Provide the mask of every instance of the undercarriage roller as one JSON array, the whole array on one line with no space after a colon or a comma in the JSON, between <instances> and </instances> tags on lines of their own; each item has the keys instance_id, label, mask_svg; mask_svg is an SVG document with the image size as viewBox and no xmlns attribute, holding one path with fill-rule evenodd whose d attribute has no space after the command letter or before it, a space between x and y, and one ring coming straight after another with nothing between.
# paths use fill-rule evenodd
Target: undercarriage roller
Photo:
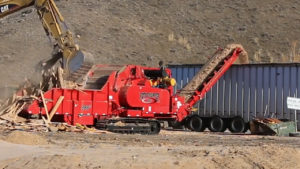
<instances>
[{"instance_id":1,"label":"undercarriage roller","mask_svg":"<svg viewBox=\"0 0 300 169\"><path fill-rule=\"evenodd\" d=\"M161 128L161 126L159 122L157 121L152 121L154 122L150 122L150 133L148 134L158 134L160 132Z\"/></svg>"},{"instance_id":2,"label":"undercarriage roller","mask_svg":"<svg viewBox=\"0 0 300 169\"><path fill-rule=\"evenodd\" d=\"M105 120L101 120L97 122L96 127L100 129L104 129L112 132L119 133L135 134L136 133L143 134L147 134L152 135L157 134L160 132L161 126L159 122L160 121L143 119L131 118L121 118L119 119L113 119Z\"/></svg>"}]
</instances>

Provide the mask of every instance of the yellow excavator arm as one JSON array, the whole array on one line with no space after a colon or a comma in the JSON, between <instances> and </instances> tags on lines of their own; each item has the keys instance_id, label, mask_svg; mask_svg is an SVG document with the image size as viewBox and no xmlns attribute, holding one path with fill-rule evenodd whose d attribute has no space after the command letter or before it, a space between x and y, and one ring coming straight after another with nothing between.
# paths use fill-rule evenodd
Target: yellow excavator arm
<instances>
[{"instance_id":1,"label":"yellow excavator arm","mask_svg":"<svg viewBox=\"0 0 300 169\"><path fill-rule=\"evenodd\" d=\"M92 67L93 63L93 57L89 54L85 54L80 50L78 45L74 42L72 33L65 25L63 16L62 16L53 0L0 0L0 18L1 18L13 12L25 7L29 6L34 5L36 9L45 31L47 35L55 39L56 44L53 46L58 46L59 52L63 57L63 67L69 76L73 75L74 76L79 76L75 78L82 78L78 77L85 74ZM68 78L74 81L78 80L73 78Z\"/></svg>"}]
</instances>

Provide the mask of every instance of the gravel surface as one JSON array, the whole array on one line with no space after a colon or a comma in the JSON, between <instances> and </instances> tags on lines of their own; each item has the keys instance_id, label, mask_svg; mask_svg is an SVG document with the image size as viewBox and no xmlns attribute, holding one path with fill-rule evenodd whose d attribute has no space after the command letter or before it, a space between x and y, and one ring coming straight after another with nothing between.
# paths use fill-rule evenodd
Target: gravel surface
<instances>
[{"instance_id":1,"label":"gravel surface","mask_svg":"<svg viewBox=\"0 0 300 169\"><path fill-rule=\"evenodd\" d=\"M219 134L213 134L208 132L200 133L181 131L168 131L164 130L158 135L126 135L109 133L103 134L61 133L25 133L17 131L7 133L1 131L0 142L1 153L0 158L0 168L21 168L25 169L36 168L134 168L193 168L197 169L224 168L234 169L239 168L279 169L283 168L296 169L300 167L300 138L279 137L244 135L231 135L227 133ZM14 142L13 136L20 138L21 135L26 141L26 145ZM47 140L47 145L42 142L37 142L35 138ZM30 141L36 144L29 144Z\"/></svg>"}]
</instances>

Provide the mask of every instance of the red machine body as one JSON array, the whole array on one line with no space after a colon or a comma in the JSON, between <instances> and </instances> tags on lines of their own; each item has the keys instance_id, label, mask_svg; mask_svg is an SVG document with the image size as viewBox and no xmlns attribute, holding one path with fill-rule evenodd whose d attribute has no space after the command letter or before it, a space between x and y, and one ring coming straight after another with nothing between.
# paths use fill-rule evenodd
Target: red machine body
<instances>
[{"instance_id":1,"label":"red machine body","mask_svg":"<svg viewBox=\"0 0 300 169\"><path fill-rule=\"evenodd\" d=\"M132 65L128 65L121 68L116 71L108 71L112 65L97 65L89 74L89 79L96 79L93 89L86 89L82 90L70 89L54 88L44 93L47 107L49 111L54 107L60 97L64 96L63 101L58 108L52 121L57 121L66 122L73 125L77 124L88 125L94 125L96 121L121 117L128 118L136 118L162 120L174 120L181 122L191 113L193 105L198 101L203 98L203 96L226 71L233 63L237 58L241 50L236 48L231 57L227 58L219 68L215 70L209 79L203 84L199 84L199 90L195 91L193 97L184 103L185 98L173 93L173 87L167 83L172 77L170 69L155 68ZM42 105L40 100L36 100L25 109L30 114L46 115L45 109ZM106 71L110 74L106 76L97 77L97 75Z\"/></svg>"},{"instance_id":2,"label":"red machine body","mask_svg":"<svg viewBox=\"0 0 300 169\"><path fill-rule=\"evenodd\" d=\"M156 75L161 71L160 68L152 68L133 65L127 65L118 72L115 71L111 73L106 82L101 89L88 90L62 89L54 88L44 93L47 107L50 111L53 108L60 96L64 96L64 100L56 111L54 121L63 121L73 125L77 123L85 125L94 125L95 120L102 119L107 119L115 117L125 117L165 119L177 119L179 122L188 113L184 107L183 99L178 96L173 96L173 87L171 86L160 87L151 85L151 80L154 80ZM30 114L46 114L44 107L41 107L40 100L35 100L32 104L28 106L27 111ZM109 65L98 65L95 70L107 67ZM169 77L171 77L171 71L168 69L164 69ZM145 70L149 75L153 74L153 76L149 77L145 75ZM90 72L90 77L93 77L93 72Z\"/></svg>"}]
</instances>

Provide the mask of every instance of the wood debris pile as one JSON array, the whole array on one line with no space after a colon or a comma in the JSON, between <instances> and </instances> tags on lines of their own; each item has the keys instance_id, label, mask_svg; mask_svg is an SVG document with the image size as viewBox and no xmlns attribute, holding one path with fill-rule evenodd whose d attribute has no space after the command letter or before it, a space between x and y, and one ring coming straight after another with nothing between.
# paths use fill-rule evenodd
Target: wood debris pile
<instances>
[{"instance_id":1,"label":"wood debris pile","mask_svg":"<svg viewBox=\"0 0 300 169\"><path fill-rule=\"evenodd\" d=\"M21 113L25 106L33 101L33 100L38 99L38 88L30 83L29 81L26 81L12 97L6 100L6 102L1 106L0 111L0 119L6 120L12 122L17 122L19 113Z\"/></svg>"},{"instance_id":2,"label":"wood debris pile","mask_svg":"<svg viewBox=\"0 0 300 169\"><path fill-rule=\"evenodd\" d=\"M271 124L277 124L283 122L281 120L274 118L256 118L252 120L258 122L260 123Z\"/></svg>"},{"instance_id":3,"label":"wood debris pile","mask_svg":"<svg viewBox=\"0 0 300 169\"><path fill-rule=\"evenodd\" d=\"M63 79L63 71L60 67L56 68L52 68L42 72L43 79L40 83L36 85L31 83L32 82L27 81L22 85L20 86L18 91L10 98L5 101L0 107L0 129L5 130L13 130L34 131L43 132L54 131L77 132L99 133L103 133L103 131L100 131L93 128L89 128L85 126L78 125L74 126L69 125L65 123L55 123L51 122L52 117L53 117L55 112L63 100L63 95L59 100L56 106L53 107L53 109L48 111L44 97L43 92L48 90L52 88L61 88L59 87L77 89L80 87L75 83L69 82ZM25 107L35 100L39 100L44 103L44 106L47 111L47 116L45 117L41 116L36 119L29 119L26 117L22 116L22 112Z\"/></svg>"},{"instance_id":4,"label":"wood debris pile","mask_svg":"<svg viewBox=\"0 0 300 169\"><path fill-rule=\"evenodd\" d=\"M88 133L93 134L93 133L97 134L104 133L108 133L108 131L106 131L98 130L92 127L92 128L82 125L78 124L75 126L70 125L66 123L56 123L58 122L53 123L53 122L45 124L46 123L42 120L38 119L27 119L21 122L13 122L6 120L4 120L0 118L0 130L7 131L13 131L15 130L33 132L73 132Z\"/></svg>"}]
</instances>

